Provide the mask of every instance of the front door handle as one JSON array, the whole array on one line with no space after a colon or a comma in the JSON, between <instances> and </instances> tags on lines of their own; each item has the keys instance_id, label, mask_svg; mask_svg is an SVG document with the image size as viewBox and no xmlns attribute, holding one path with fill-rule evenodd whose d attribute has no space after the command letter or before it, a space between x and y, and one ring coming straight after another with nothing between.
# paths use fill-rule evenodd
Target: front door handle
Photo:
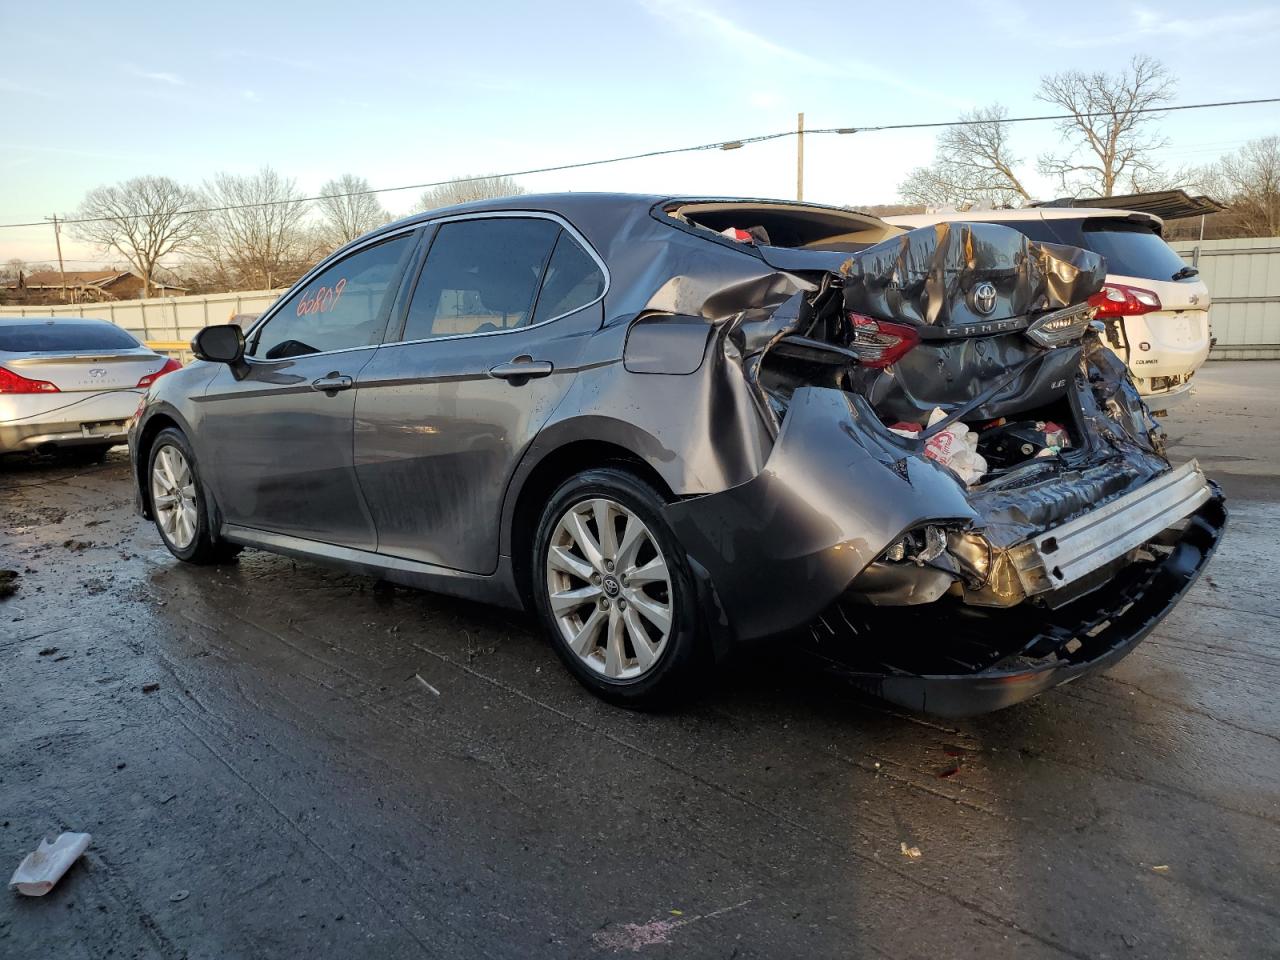
<instances>
[{"instance_id":1,"label":"front door handle","mask_svg":"<svg viewBox=\"0 0 1280 960\"><path fill-rule=\"evenodd\" d=\"M333 396L339 391L350 389L354 383L353 378L334 371L327 375L312 381L311 386L312 390L325 392L328 396Z\"/></svg>"},{"instance_id":2,"label":"front door handle","mask_svg":"<svg viewBox=\"0 0 1280 960\"><path fill-rule=\"evenodd\" d=\"M490 368L489 375L496 378L503 379L514 385L521 385L530 379L548 377L553 371L553 364L549 361L540 361L526 355L517 357L511 361Z\"/></svg>"}]
</instances>

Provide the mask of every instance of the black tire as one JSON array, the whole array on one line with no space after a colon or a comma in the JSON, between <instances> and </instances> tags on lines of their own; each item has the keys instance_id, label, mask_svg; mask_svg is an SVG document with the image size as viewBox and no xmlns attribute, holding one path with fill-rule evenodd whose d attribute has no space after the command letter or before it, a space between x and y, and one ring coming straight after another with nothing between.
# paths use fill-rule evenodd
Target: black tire
<instances>
[{"instance_id":1,"label":"black tire","mask_svg":"<svg viewBox=\"0 0 1280 960\"><path fill-rule=\"evenodd\" d=\"M613 704L636 708L668 706L688 699L697 692L709 666L709 648L698 611L695 583L683 549L663 517L664 498L651 484L623 467L600 467L581 472L559 486L544 507L534 540L530 579L537 610L554 649L571 673L590 691ZM606 498L630 511L645 524L669 571L669 593L663 592L671 612L671 627L654 664L634 679L613 679L593 668L572 650L551 607L546 560L559 523L572 507L592 498Z\"/></svg>"},{"instance_id":2,"label":"black tire","mask_svg":"<svg viewBox=\"0 0 1280 960\"><path fill-rule=\"evenodd\" d=\"M187 546L181 548L171 540L162 527L158 511L152 506L156 529L169 551L180 560L200 565L232 562L242 550L239 545L213 539L205 492L194 453L186 437L180 430L170 427L159 432L154 439L148 452L146 480L149 498L151 479L158 455L164 447L171 446L180 451L190 468L196 494L194 502L197 519L195 536Z\"/></svg>"}]
</instances>

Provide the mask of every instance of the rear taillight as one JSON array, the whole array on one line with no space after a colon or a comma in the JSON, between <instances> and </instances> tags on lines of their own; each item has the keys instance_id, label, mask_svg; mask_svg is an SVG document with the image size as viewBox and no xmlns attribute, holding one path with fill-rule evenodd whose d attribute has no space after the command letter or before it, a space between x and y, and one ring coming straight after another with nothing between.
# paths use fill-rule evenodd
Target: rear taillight
<instances>
[{"instance_id":1,"label":"rear taillight","mask_svg":"<svg viewBox=\"0 0 1280 960\"><path fill-rule=\"evenodd\" d=\"M1108 283L1096 294L1089 298L1088 303L1097 308L1096 316L1100 318L1122 316L1139 315L1160 310L1162 305L1158 295L1152 291L1117 283Z\"/></svg>"},{"instance_id":2,"label":"rear taillight","mask_svg":"<svg viewBox=\"0 0 1280 960\"><path fill-rule=\"evenodd\" d=\"M161 368L157 371L141 378L137 384L138 389L148 387L161 377L167 374L175 371L181 369L181 364L169 357Z\"/></svg>"},{"instance_id":3,"label":"rear taillight","mask_svg":"<svg viewBox=\"0 0 1280 960\"><path fill-rule=\"evenodd\" d=\"M879 320L856 313L848 314L852 329L852 338L847 347L857 355L861 364L872 368L883 368L895 362L919 343L919 334L910 326Z\"/></svg>"},{"instance_id":4,"label":"rear taillight","mask_svg":"<svg viewBox=\"0 0 1280 960\"><path fill-rule=\"evenodd\" d=\"M51 382L26 378L0 366L0 394L28 394L60 392L58 387Z\"/></svg>"}]
</instances>

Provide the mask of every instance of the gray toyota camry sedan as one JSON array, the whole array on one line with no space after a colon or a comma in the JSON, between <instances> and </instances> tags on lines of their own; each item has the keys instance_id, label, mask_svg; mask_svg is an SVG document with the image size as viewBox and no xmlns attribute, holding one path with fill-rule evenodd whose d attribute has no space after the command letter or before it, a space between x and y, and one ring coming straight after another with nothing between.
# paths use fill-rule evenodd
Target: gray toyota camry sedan
<instances>
[{"instance_id":1,"label":"gray toyota camry sedan","mask_svg":"<svg viewBox=\"0 0 1280 960\"><path fill-rule=\"evenodd\" d=\"M127 426L148 386L180 365L148 348L128 332L104 320L73 317L0 317L0 454L23 451L59 452L74 459L100 460L112 446L126 442Z\"/></svg>"},{"instance_id":2,"label":"gray toyota camry sedan","mask_svg":"<svg viewBox=\"0 0 1280 960\"><path fill-rule=\"evenodd\" d=\"M535 611L568 670L595 693L621 704L657 703L697 688L706 671L743 643L794 644L863 690L913 708L955 716L1003 707L1121 659L1168 613L1208 562L1227 519L1222 497L1193 461L1174 467L1164 455L1163 436L1093 318L1107 265L1096 253L1033 241L1001 225L952 223L907 232L848 210L776 201L573 194L477 202L400 220L345 246L315 268L249 327L206 327L191 344L200 360L154 384L129 433L140 507L174 556L196 564L229 561L245 546L315 560L422 588Z\"/></svg>"}]
</instances>

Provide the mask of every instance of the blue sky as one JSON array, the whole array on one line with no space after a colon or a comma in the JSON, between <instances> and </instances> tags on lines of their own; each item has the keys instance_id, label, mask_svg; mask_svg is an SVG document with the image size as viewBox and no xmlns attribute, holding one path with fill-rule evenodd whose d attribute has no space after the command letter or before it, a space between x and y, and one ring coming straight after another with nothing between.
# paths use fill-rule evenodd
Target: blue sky
<instances>
[{"instance_id":1,"label":"blue sky","mask_svg":"<svg viewBox=\"0 0 1280 960\"><path fill-rule=\"evenodd\" d=\"M332 176L353 171L380 187L729 139L788 128L802 109L810 127L940 120L999 99L1013 114L1045 111L1033 96L1040 74L1068 69L1115 69L1136 52L1157 56L1176 74L1180 103L1280 95L1275 53L1280 36L1280 7L1273 3L1026 3L1010 1L886 3L736 0L637 0L519 3L313 3L298 7L226 0L218 4L9 4L0 16L0 94L10 117L0 155L0 223L70 213L91 187L146 173L165 174L195 186L219 170L247 172L270 163L309 193ZM794 196L794 141L523 178L528 190L608 190ZM806 199L837 203L891 202L906 171L932 157L932 132L897 132L807 139ZM1280 105L1175 114L1162 122L1169 166L1207 162L1251 138L1280 132ZM51 230L0 230L0 258L53 259ZM1015 130L1015 150L1030 161L1057 141L1050 124L1026 124ZM407 211L416 192L383 196L392 212ZM71 241L68 258L91 260L96 252Z\"/></svg>"}]
</instances>

